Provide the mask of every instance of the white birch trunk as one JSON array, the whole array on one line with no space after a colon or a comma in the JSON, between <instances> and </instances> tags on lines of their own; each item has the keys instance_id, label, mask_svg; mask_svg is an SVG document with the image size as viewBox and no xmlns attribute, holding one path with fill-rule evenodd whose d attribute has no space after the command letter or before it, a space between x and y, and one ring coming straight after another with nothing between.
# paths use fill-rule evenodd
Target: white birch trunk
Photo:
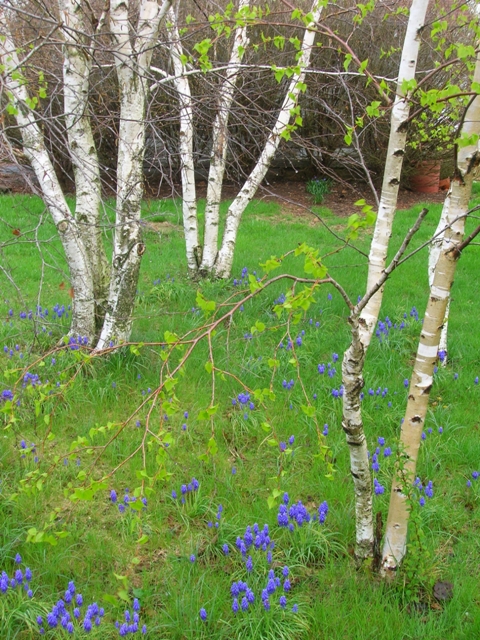
<instances>
[{"instance_id":1,"label":"white birch trunk","mask_svg":"<svg viewBox=\"0 0 480 640\"><path fill-rule=\"evenodd\" d=\"M434 239L431 244L429 250L428 274L429 276L429 286L432 287L436 264L440 255L445 229L447 224L449 196L448 194L444 205L442 211L438 225L434 235ZM439 345L439 353L443 352L444 356L440 366L446 366L447 362L447 345L448 323L450 304L450 298L447 304Z\"/></svg>"},{"instance_id":2,"label":"white birch trunk","mask_svg":"<svg viewBox=\"0 0 480 640\"><path fill-rule=\"evenodd\" d=\"M95 335L95 325L93 283L87 252L84 245L75 220L70 211L44 143L43 135L29 104L29 97L26 86L21 77L21 67L13 40L8 32L5 13L0 8L0 20L5 34L0 41L0 60L3 67L4 80L22 138L23 150L35 173L41 189L43 199L57 228L65 254L73 290L71 333L92 340Z\"/></svg>"},{"instance_id":3,"label":"white birch trunk","mask_svg":"<svg viewBox=\"0 0 480 640\"><path fill-rule=\"evenodd\" d=\"M183 54L175 11L171 8L168 13L168 30L170 42L170 54L174 71L174 85L178 94L180 127L179 148L181 163L182 203L183 222L186 248L187 265L190 275L196 274L201 258L201 250L198 232L197 203L196 192L193 147L193 114L192 99L189 81L185 73L185 67L181 58Z\"/></svg>"},{"instance_id":4,"label":"white birch trunk","mask_svg":"<svg viewBox=\"0 0 480 640\"><path fill-rule=\"evenodd\" d=\"M410 110L409 97L402 89L403 82L414 80L420 44L420 31L424 24L429 0L412 0L398 77L396 98L392 109L389 141L380 201L369 257L369 266L367 282L367 291L378 281L385 267L389 242L391 235L394 216L396 210L401 173L404 159L407 133L405 125L408 119ZM383 287L371 299L365 307L361 315L362 321L360 325L361 339L365 346L368 347L378 319L383 293Z\"/></svg>"},{"instance_id":5,"label":"white birch trunk","mask_svg":"<svg viewBox=\"0 0 480 640\"><path fill-rule=\"evenodd\" d=\"M355 494L356 534L355 555L358 563L372 556L374 539L372 504L372 481L366 441L363 426L361 407L360 394L364 385L363 370L366 350L360 339L358 317L350 317L352 341L344 356L342 366L342 382L344 386L342 427L345 433L350 456L350 467Z\"/></svg>"},{"instance_id":6,"label":"white birch trunk","mask_svg":"<svg viewBox=\"0 0 480 640\"><path fill-rule=\"evenodd\" d=\"M461 243L465 226L465 215L468 209L474 175L480 162L480 152L477 144L459 149L455 176L444 206L447 211L446 221L449 226L445 231L440 254L436 263L435 272L423 324L410 386L405 417L401 430L400 445L402 453L401 468L397 467L393 482L383 552L382 571L385 576L393 577L406 552L407 533L409 516L409 507L405 493L405 485L411 485L415 476L418 453L433 380L433 371L437 357L442 326L457 263L458 256L453 249ZM462 131L469 135L480 133L480 95L474 99L468 110ZM480 54L476 64L474 82L480 82Z\"/></svg>"},{"instance_id":7,"label":"white birch trunk","mask_svg":"<svg viewBox=\"0 0 480 640\"><path fill-rule=\"evenodd\" d=\"M114 45L114 55L120 94L120 114L117 167L116 220L112 266L108 304L102 331L96 348L102 350L112 342L118 343L129 339L140 265L145 248L142 242L140 224L143 189L143 164L145 141L145 124L144 120L149 86L147 75L160 22L170 7L170 0L165 0L161 7L153 0L142 0L139 10L138 26L133 46L129 26L129 11L128 0L112 0L110 7L110 24Z\"/></svg>"},{"instance_id":8,"label":"white birch trunk","mask_svg":"<svg viewBox=\"0 0 480 640\"><path fill-rule=\"evenodd\" d=\"M312 21L306 28L301 48L301 55L298 61L300 72L293 74L287 90L285 98L275 124L269 135L264 148L256 164L239 193L228 209L222 243L214 268L215 277L226 278L230 276L233 262L233 258L238 229L244 209L252 199L266 174L280 143L282 135L286 132L290 122L292 109L296 106L300 91L299 85L305 79L305 69L309 64L316 33L314 29L319 21L324 6L317 6L317 1L315 0L311 11L312 15Z\"/></svg>"},{"instance_id":9,"label":"white birch trunk","mask_svg":"<svg viewBox=\"0 0 480 640\"><path fill-rule=\"evenodd\" d=\"M87 43L84 14L81 3L76 0L59 0L59 8L63 24L62 29L64 40L64 62L63 66L65 119L70 153L74 169L76 198L75 217L89 260L92 275L95 306L96 328L99 333L103 322L108 294L108 264L103 244L100 224L101 204L101 186L99 162L90 122L88 103L89 83L92 57L87 49Z\"/></svg>"},{"instance_id":10,"label":"white birch trunk","mask_svg":"<svg viewBox=\"0 0 480 640\"><path fill-rule=\"evenodd\" d=\"M211 273L218 253L218 241L219 219L221 196L226 163L228 144L228 121L243 53L248 45L247 26L240 26L235 30L233 45L225 77L219 92L218 109L213 128L213 138L208 180L205 213L205 226L202 261L200 270L203 275ZM249 0L240 0L238 12L241 13L244 9L249 7Z\"/></svg>"}]
</instances>

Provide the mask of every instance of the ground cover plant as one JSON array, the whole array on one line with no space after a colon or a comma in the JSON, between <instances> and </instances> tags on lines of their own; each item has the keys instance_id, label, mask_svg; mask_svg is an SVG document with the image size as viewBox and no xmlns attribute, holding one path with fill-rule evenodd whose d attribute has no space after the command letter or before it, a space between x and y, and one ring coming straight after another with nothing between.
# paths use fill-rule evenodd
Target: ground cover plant
<instances>
[{"instance_id":1,"label":"ground cover plant","mask_svg":"<svg viewBox=\"0 0 480 640\"><path fill-rule=\"evenodd\" d=\"M146 247L136 304L133 342L126 346L112 345L104 356L92 358L82 335L62 340L69 327L69 287L52 223L37 224L44 206L33 197L3 196L1 217L4 260L14 281L2 280L1 322L2 416L0 508L0 637L10 638L53 637L116 637L135 634L153 638L374 638L469 638L478 636L480 622L477 601L480 449L476 408L479 392L478 332L471 328L479 308L474 275L480 266L476 247L467 248L457 271L450 323L449 364L436 370L431 408L422 443L418 477L411 492L412 520L409 549L401 574L391 587L375 582L368 569L357 572L353 564L354 506L345 439L341 429L341 357L349 341L347 310L338 291L328 284L315 292L315 301L297 318L274 311L287 301L292 287L282 279L244 302L270 255L283 255L306 240L326 255L333 242L325 228L284 220L277 204L252 203L241 230L233 280L193 286L179 266L184 245L180 231L165 232L148 222L148 215L160 215L175 224L175 203L144 203ZM428 290L427 255L421 251L394 274L386 289L381 317L367 358L362 405L374 474L375 512L386 513L399 429ZM353 300L363 293L366 269L362 256L348 249L329 256L327 266ZM206 324L238 304L238 309L197 345L173 379L172 374ZM396 216L392 253L421 210L421 204ZM433 206L412 245L420 246L435 230L439 206ZM297 276L303 275L303 262L291 254L281 268ZM346 235L346 220L331 215L328 220L338 235ZM358 247L368 250L369 234L361 231ZM156 392L168 379L172 388Z\"/></svg>"}]
</instances>

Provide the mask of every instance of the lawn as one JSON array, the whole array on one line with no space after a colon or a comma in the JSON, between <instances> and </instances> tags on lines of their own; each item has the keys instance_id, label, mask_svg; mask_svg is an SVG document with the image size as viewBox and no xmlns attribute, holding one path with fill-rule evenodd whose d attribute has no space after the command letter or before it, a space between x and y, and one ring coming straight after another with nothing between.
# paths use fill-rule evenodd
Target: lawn
<instances>
[{"instance_id":1,"label":"lawn","mask_svg":"<svg viewBox=\"0 0 480 640\"><path fill-rule=\"evenodd\" d=\"M0 639L48 637L113 638L136 633L152 639L210 638L367 640L374 639L467 640L480 637L479 562L480 493L479 378L480 254L476 245L466 249L458 266L451 307L448 365L437 370L417 473L423 485L433 482L433 497L413 503L418 526L412 533L405 565L393 585L384 585L366 567L357 571L353 560L354 500L348 453L341 425L341 359L349 340L347 309L339 293L331 286L320 287L311 306L296 319L273 312L292 285L283 279L247 301L207 339L200 339L184 364L182 360L193 343L176 345L177 335L196 340L212 317L202 310L198 290L220 315L249 294L248 275L262 276L265 259L291 251L303 241L319 249L330 271L355 301L364 291L370 232L362 232L354 247L333 252L340 244L325 226L285 216L275 203L255 202L250 205L240 228L232 281L194 284L187 279L178 201L150 201L144 207L146 252L142 264L131 345L114 347L107 356L91 358L89 349L70 349L60 341L69 327L69 284L61 247L41 201L31 196L0 196L1 289L0 368L5 401L0 402L0 572ZM427 252L424 248L398 269L387 284L381 315L382 327L368 351L362 407L370 452L379 449L378 485L386 490L374 495L375 511L386 515L398 435L427 295ZM391 255L422 208L421 203L396 215ZM421 246L436 228L441 205L433 205L411 248ZM274 273L303 274L302 259L289 256ZM328 211L325 219L338 236L346 237L346 220ZM452 584L451 598L437 598L439 581ZM107 240L112 213L106 206L104 221ZM477 183L474 204L480 199Z\"/></svg>"}]
</instances>

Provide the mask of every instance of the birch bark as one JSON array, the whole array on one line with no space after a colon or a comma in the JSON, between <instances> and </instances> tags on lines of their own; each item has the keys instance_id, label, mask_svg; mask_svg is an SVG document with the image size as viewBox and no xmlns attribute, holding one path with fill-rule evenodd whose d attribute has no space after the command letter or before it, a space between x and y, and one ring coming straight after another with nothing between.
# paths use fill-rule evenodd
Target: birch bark
<instances>
[{"instance_id":1,"label":"birch bark","mask_svg":"<svg viewBox=\"0 0 480 640\"><path fill-rule=\"evenodd\" d=\"M247 30L245 23L234 31L234 41L225 77L219 92L218 109L213 128L213 138L206 197L204 243L202 261L199 271L204 275L211 273L218 253L219 209L227 156L228 144L228 121L243 53L248 45ZM249 8L249 0L240 0L238 12L241 20L242 11Z\"/></svg>"},{"instance_id":2,"label":"birch bark","mask_svg":"<svg viewBox=\"0 0 480 640\"><path fill-rule=\"evenodd\" d=\"M69 150L74 169L76 198L75 217L88 258L92 275L95 310L96 330L99 335L103 323L108 293L108 264L103 244L100 224L101 206L101 184L99 163L90 121L88 102L92 55L89 49L85 26L85 18L82 5L78 0L58 0L59 8L62 21L62 31L64 39L64 60L63 69L64 91L64 108Z\"/></svg>"},{"instance_id":3,"label":"birch bark","mask_svg":"<svg viewBox=\"0 0 480 640\"><path fill-rule=\"evenodd\" d=\"M228 278L231 273L234 251L238 230L242 215L247 205L252 199L266 174L280 143L282 136L287 130L291 117L291 112L297 104L305 74L305 69L309 64L316 33L315 28L320 18L324 5L318 6L317 0L315 0L311 8L312 19L305 31L298 62L299 71L293 74L275 124L268 137L264 148L256 164L242 188L228 209L222 243L214 267L215 276L221 278Z\"/></svg>"},{"instance_id":4,"label":"birch bark","mask_svg":"<svg viewBox=\"0 0 480 640\"><path fill-rule=\"evenodd\" d=\"M447 223L449 196L447 196L434 237L429 249L429 261L428 266L429 282L429 286L432 287L437 262L441 252L442 244ZM439 353L444 353L440 364L445 367L447 363L447 347L448 321L450 305L450 297L446 307L439 345Z\"/></svg>"},{"instance_id":5,"label":"birch bark","mask_svg":"<svg viewBox=\"0 0 480 640\"><path fill-rule=\"evenodd\" d=\"M344 387L342 427L345 433L350 455L350 467L355 494L356 534L355 554L358 563L372 555L374 538L373 525L372 498L372 483L366 438L364 433L361 409L360 394L364 385L363 370L366 350L360 338L359 316L350 316L352 341L345 353L342 364L342 382Z\"/></svg>"},{"instance_id":6,"label":"birch bark","mask_svg":"<svg viewBox=\"0 0 480 640\"><path fill-rule=\"evenodd\" d=\"M420 34L425 22L428 0L412 0L406 34L403 46L397 86L397 93L392 110L389 141L379 207L369 257L369 265L367 281L367 292L378 281L385 267L389 240L391 236L394 216L396 209L407 134L406 125L409 115L409 91L404 89L404 83L414 80L420 44ZM371 299L362 312L360 328L360 337L365 346L368 347L377 322L384 290L380 289Z\"/></svg>"},{"instance_id":7,"label":"birch bark","mask_svg":"<svg viewBox=\"0 0 480 640\"><path fill-rule=\"evenodd\" d=\"M4 11L0 7L0 23L2 24L3 36L0 40L0 60L3 67L4 80L22 138L23 150L35 173L42 192L42 197L56 226L64 249L73 290L71 334L86 337L91 342L95 336L95 324L93 282L87 252L82 240L76 221L69 208L44 143L43 135L37 122L21 71L21 67L16 48L8 28Z\"/></svg>"},{"instance_id":8,"label":"birch bark","mask_svg":"<svg viewBox=\"0 0 480 640\"><path fill-rule=\"evenodd\" d=\"M400 439L401 453L401 464L397 467L392 487L383 553L382 572L384 576L393 577L406 552L409 506L404 492L406 485L411 485L415 475L418 453L433 380L433 371L437 357L442 327L457 264L458 256L455 252L455 248L461 241L464 233L465 219L471 193L473 180L480 162L480 154L478 145L472 145L459 149L455 176L444 206L447 212L446 219L447 224L439 257L436 263L435 272L423 324L410 386L405 417L402 426ZM468 134L480 134L480 96L476 96L468 109L462 131ZM480 54L477 59L474 77L474 82L480 82Z\"/></svg>"},{"instance_id":9,"label":"birch bark","mask_svg":"<svg viewBox=\"0 0 480 640\"><path fill-rule=\"evenodd\" d=\"M109 295L105 318L97 349L105 349L111 341L118 342L129 340L141 258L146 249L142 241L140 222L143 191L143 164L145 141L145 114L149 85L147 76L160 23L170 7L170 0L165 0L161 6L154 0L141 0L136 35L130 34L129 21L129 0L112 0L110 7L110 24L114 45L114 56L119 86L120 100L120 116L118 142L116 212L116 221Z\"/></svg>"},{"instance_id":10,"label":"birch bark","mask_svg":"<svg viewBox=\"0 0 480 640\"><path fill-rule=\"evenodd\" d=\"M182 203L183 222L186 248L187 267L191 275L195 275L201 260L201 248L199 240L194 162L193 149L193 111L191 90L188 78L185 74L185 66L181 59L183 54L178 27L177 18L174 10L170 9L168 13L168 30L170 42L170 54L174 71L174 85L177 92L179 103L179 115L180 123L179 148L181 163Z\"/></svg>"}]
</instances>

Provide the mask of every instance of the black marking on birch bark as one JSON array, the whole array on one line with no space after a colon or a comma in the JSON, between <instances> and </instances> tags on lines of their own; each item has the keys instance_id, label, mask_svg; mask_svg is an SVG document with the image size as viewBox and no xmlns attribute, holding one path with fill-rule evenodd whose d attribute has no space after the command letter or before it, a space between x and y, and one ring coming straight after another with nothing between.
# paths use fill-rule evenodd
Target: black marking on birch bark
<instances>
[{"instance_id":1,"label":"black marking on birch bark","mask_svg":"<svg viewBox=\"0 0 480 640\"><path fill-rule=\"evenodd\" d=\"M389 184L393 186L399 185L399 180L397 178L393 178L393 179L389 181Z\"/></svg>"},{"instance_id":2,"label":"black marking on birch bark","mask_svg":"<svg viewBox=\"0 0 480 640\"><path fill-rule=\"evenodd\" d=\"M358 480L360 477L360 476L352 471L351 472L352 477L353 477Z\"/></svg>"},{"instance_id":3,"label":"black marking on birch bark","mask_svg":"<svg viewBox=\"0 0 480 640\"><path fill-rule=\"evenodd\" d=\"M398 149L392 154L397 157L402 157L405 153L406 152L402 149Z\"/></svg>"},{"instance_id":4,"label":"black marking on birch bark","mask_svg":"<svg viewBox=\"0 0 480 640\"><path fill-rule=\"evenodd\" d=\"M432 388L432 385L429 385L429 386L425 388L422 392L424 394L429 394Z\"/></svg>"},{"instance_id":5,"label":"black marking on birch bark","mask_svg":"<svg viewBox=\"0 0 480 640\"><path fill-rule=\"evenodd\" d=\"M412 423L419 423L423 422L423 420L420 415L416 415L412 417L411 420Z\"/></svg>"},{"instance_id":6,"label":"black marking on birch bark","mask_svg":"<svg viewBox=\"0 0 480 640\"><path fill-rule=\"evenodd\" d=\"M415 401L415 397L411 394L409 394L408 399L409 400Z\"/></svg>"},{"instance_id":7,"label":"black marking on birch bark","mask_svg":"<svg viewBox=\"0 0 480 640\"><path fill-rule=\"evenodd\" d=\"M361 447L362 445L362 443L352 442L348 442L348 446L355 447Z\"/></svg>"}]
</instances>

